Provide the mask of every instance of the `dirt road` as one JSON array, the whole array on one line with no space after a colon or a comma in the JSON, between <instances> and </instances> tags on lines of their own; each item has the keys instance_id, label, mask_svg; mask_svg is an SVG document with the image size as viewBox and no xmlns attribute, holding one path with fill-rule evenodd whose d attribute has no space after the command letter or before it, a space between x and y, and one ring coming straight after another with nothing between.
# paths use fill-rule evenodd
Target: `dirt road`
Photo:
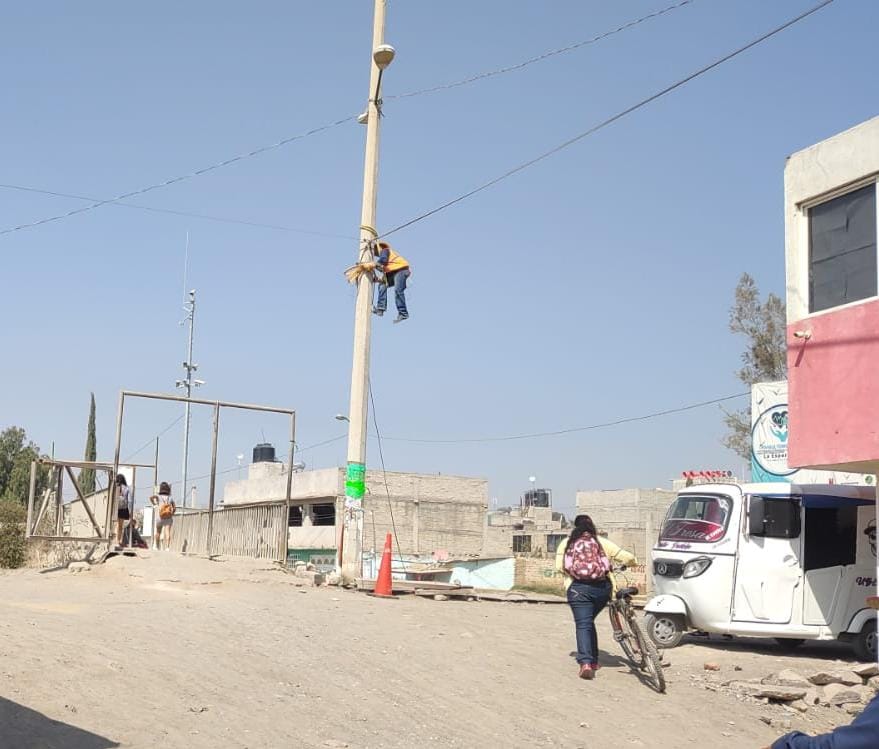
<instances>
[{"instance_id":1,"label":"dirt road","mask_svg":"<svg viewBox=\"0 0 879 749\"><path fill-rule=\"evenodd\" d=\"M115 558L84 573L19 571L0 574L0 746L99 749L106 747L352 747L651 747L764 747L781 732L761 722L760 715L785 716L780 707L745 704L726 694L705 689L703 663L710 660L722 666L717 678L751 678L788 666L807 670L848 654L834 645L806 647L794 658L770 649L754 652L754 643L691 643L669 652L668 695L654 694L620 659L603 616L600 636L603 669L594 683L578 680L572 657L573 627L567 606L426 600L408 597L390 602L339 589L300 587L302 581L264 564L184 558L164 553L146 553L139 559ZM792 718L794 726L810 730L849 719L840 712Z\"/></svg>"}]
</instances>

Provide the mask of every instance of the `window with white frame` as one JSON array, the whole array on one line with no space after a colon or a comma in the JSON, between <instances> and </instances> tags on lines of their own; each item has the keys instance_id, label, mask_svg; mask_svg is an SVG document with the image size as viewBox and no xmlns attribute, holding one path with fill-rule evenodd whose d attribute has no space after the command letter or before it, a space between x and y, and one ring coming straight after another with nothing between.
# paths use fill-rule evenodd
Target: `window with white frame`
<instances>
[{"instance_id":1,"label":"window with white frame","mask_svg":"<svg viewBox=\"0 0 879 749\"><path fill-rule=\"evenodd\" d=\"M874 183L811 207L808 212L809 230L809 312L816 312L877 296L877 217L876 184Z\"/></svg>"}]
</instances>

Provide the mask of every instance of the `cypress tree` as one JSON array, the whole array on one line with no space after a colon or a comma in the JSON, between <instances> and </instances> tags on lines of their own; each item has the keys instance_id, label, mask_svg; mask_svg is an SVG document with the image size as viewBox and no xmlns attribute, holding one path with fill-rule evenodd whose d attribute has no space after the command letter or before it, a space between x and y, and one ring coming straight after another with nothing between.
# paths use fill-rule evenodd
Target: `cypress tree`
<instances>
[{"instance_id":1,"label":"cypress tree","mask_svg":"<svg viewBox=\"0 0 879 749\"><path fill-rule=\"evenodd\" d=\"M95 461L97 456L96 445L95 402L94 395L92 392L91 397L84 459L86 462ZM86 468L81 470L79 478L80 487L85 495L94 493L95 489L95 470L92 468Z\"/></svg>"}]
</instances>

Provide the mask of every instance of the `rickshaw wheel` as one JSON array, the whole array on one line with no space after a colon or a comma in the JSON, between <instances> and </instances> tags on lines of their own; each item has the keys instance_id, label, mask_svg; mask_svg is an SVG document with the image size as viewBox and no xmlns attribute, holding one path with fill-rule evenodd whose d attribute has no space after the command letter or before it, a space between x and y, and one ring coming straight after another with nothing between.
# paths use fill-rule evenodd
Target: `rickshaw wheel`
<instances>
[{"instance_id":1,"label":"rickshaw wheel","mask_svg":"<svg viewBox=\"0 0 879 749\"><path fill-rule=\"evenodd\" d=\"M877 657L877 631L875 623L871 623L864 626L863 630L852 640L852 646L856 657L861 661L876 661Z\"/></svg>"},{"instance_id":2,"label":"rickshaw wheel","mask_svg":"<svg viewBox=\"0 0 879 749\"><path fill-rule=\"evenodd\" d=\"M683 616L668 614L657 614L647 613L644 618L644 624L650 638L658 648L667 649L673 648L679 645L685 631L685 624Z\"/></svg>"}]
</instances>

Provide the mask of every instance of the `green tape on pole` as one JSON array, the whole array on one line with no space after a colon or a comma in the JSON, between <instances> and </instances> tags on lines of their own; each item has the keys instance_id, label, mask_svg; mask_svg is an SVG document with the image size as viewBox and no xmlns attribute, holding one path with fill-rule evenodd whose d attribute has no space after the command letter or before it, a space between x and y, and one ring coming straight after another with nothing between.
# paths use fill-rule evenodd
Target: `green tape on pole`
<instances>
[{"instance_id":1,"label":"green tape on pole","mask_svg":"<svg viewBox=\"0 0 879 749\"><path fill-rule=\"evenodd\" d=\"M346 506L351 507L360 507L365 491L365 482L366 468L364 463L349 462L347 466L346 481L345 488Z\"/></svg>"}]
</instances>

